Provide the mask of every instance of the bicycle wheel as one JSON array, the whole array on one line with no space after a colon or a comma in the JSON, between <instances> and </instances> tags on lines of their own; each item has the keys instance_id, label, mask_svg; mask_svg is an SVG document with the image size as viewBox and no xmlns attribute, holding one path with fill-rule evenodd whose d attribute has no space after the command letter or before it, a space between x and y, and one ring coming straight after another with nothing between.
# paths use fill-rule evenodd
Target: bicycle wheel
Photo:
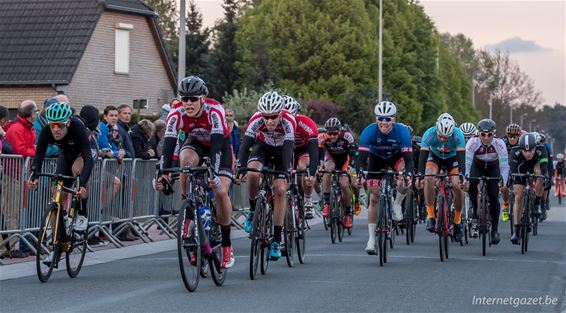
<instances>
[{"instance_id":1,"label":"bicycle wheel","mask_svg":"<svg viewBox=\"0 0 566 313\"><path fill-rule=\"evenodd\" d=\"M69 248L66 254L66 267L69 277L74 278L78 275L82 267L86 253L87 249L87 240L88 228L87 230L78 232L73 230L70 231L72 235L69 241ZM73 218L76 219L76 216Z\"/></svg>"},{"instance_id":2,"label":"bicycle wheel","mask_svg":"<svg viewBox=\"0 0 566 313\"><path fill-rule=\"evenodd\" d=\"M261 230L259 225L263 225L262 221L263 221L264 212L263 207L263 199L258 199L256 202L256 206L252 224L251 241L250 253L249 264L249 269L250 279L254 280L256 276L259 263L261 258L263 261L263 257L261 257L263 250L261 249L262 245L260 235L261 237Z\"/></svg>"},{"instance_id":3,"label":"bicycle wheel","mask_svg":"<svg viewBox=\"0 0 566 313\"><path fill-rule=\"evenodd\" d=\"M269 258L270 252L271 238L273 238L273 212L265 206L263 210L263 217L262 222L259 226L263 229L261 233L261 274L265 275L267 272L269 264Z\"/></svg>"},{"instance_id":4,"label":"bicycle wheel","mask_svg":"<svg viewBox=\"0 0 566 313\"><path fill-rule=\"evenodd\" d=\"M333 196L330 202L330 217L329 215L330 223L330 232L331 240L332 244L335 244L337 239L338 225L338 221L337 212L338 208L337 207L337 202L336 200Z\"/></svg>"},{"instance_id":5,"label":"bicycle wheel","mask_svg":"<svg viewBox=\"0 0 566 313\"><path fill-rule=\"evenodd\" d=\"M300 200L298 201L299 205L297 207L296 218L297 222L296 223L298 230L296 238L297 256L300 264L304 264L306 248L306 234L307 226L305 216L304 207ZM297 195L295 195L296 199L295 198L296 202L298 199Z\"/></svg>"},{"instance_id":6,"label":"bicycle wheel","mask_svg":"<svg viewBox=\"0 0 566 313\"><path fill-rule=\"evenodd\" d=\"M210 236L209 240L212 247L212 256L208 260L208 267L212 278L214 283L218 286L222 286L226 278L227 273L227 269L222 268L222 264L223 254L221 244L221 234L220 225L216 224L216 222L213 222L210 232Z\"/></svg>"},{"instance_id":7,"label":"bicycle wheel","mask_svg":"<svg viewBox=\"0 0 566 313\"><path fill-rule=\"evenodd\" d=\"M405 213L404 218L405 216L405 226L406 244L410 246L411 240L414 236L413 229L414 205L413 200L413 196L412 187L407 193L407 194L404 200Z\"/></svg>"},{"instance_id":8,"label":"bicycle wheel","mask_svg":"<svg viewBox=\"0 0 566 313\"><path fill-rule=\"evenodd\" d=\"M343 225L344 217L344 208L341 201L340 197L337 201L338 205L337 216L338 214L337 221L337 233L339 242L342 242L344 235L344 229Z\"/></svg>"},{"instance_id":9,"label":"bicycle wheel","mask_svg":"<svg viewBox=\"0 0 566 313\"><path fill-rule=\"evenodd\" d=\"M195 215L193 209L190 205L186 205L180 212L178 218L178 230L177 247L179 266L183 282L188 291L191 292L195 291L198 285L200 278L200 273L202 261L200 243L196 223L190 219L190 215ZM200 217L197 213L197 223Z\"/></svg>"},{"instance_id":10,"label":"bicycle wheel","mask_svg":"<svg viewBox=\"0 0 566 313\"><path fill-rule=\"evenodd\" d=\"M56 206L52 204L44 215L36 245L36 266L38 278L42 282L47 282L50 277L59 257L60 251L59 246L53 244L53 233L50 221L53 213L56 213ZM47 260L50 254L51 256L51 263Z\"/></svg>"},{"instance_id":11,"label":"bicycle wheel","mask_svg":"<svg viewBox=\"0 0 566 313\"><path fill-rule=\"evenodd\" d=\"M531 218L532 230L533 236L537 236L538 234L538 228L539 218L537 217L533 217Z\"/></svg>"},{"instance_id":12,"label":"bicycle wheel","mask_svg":"<svg viewBox=\"0 0 566 313\"><path fill-rule=\"evenodd\" d=\"M285 250L285 256L287 263L288 267L294 267L294 253L295 233L294 220L294 216L293 212L294 208L292 205L288 210L287 214L285 215L283 231L284 236Z\"/></svg>"},{"instance_id":13,"label":"bicycle wheel","mask_svg":"<svg viewBox=\"0 0 566 313\"><path fill-rule=\"evenodd\" d=\"M441 262L445 261L444 260L444 251L443 242L444 234L445 220L444 222L445 216L445 212L444 214L445 209L444 200L443 196L438 196L437 199L436 203L437 209L437 218L436 220L437 226L436 232L438 237L438 241L439 253Z\"/></svg>"},{"instance_id":14,"label":"bicycle wheel","mask_svg":"<svg viewBox=\"0 0 566 313\"><path fill-rule=\"evenodd\" d=\"M514 201L514 193L511 189L509 192L509 218L510 232L511 236L513 235L514 231L514 221L513 217Z\"/></svg>"},{"instance_id":15,"label":"bicycle wheel","mask_svg":"<svg viewBox=\"0 0 566 313\"><path fill-rule=\"evenodd\" d=\"M377 226L377 238L376 242L378 246L379 257L380 261L380 266L383 266L387 261L387 228L386 200L384 196L380 196L380 198L378 206L379 214Z\"/></svg>"},{"instance_id":16,"label":"bicycle wheel","mask_svg":"<svg viewBox=\"0 0 566 313\"><path fill-rule=\"evenodd\" d=\"M388 237L390 249L394 249L395 239L398 232L398 228L396 225L390 224L389 225L390 227L388 228L392 231L388 232Z\"/></svg>"}]
</instances>

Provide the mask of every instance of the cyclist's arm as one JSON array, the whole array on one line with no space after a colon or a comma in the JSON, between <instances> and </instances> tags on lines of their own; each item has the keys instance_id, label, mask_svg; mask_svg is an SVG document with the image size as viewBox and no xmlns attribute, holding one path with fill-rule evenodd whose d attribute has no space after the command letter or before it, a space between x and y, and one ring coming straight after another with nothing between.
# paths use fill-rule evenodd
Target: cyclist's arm
<instances>
[{"instance_id":1,"label":"cyclist's arm","mask_svg":"<svg viewBox=\"0 0 566 313\"><path fill-rule=\"evenodd\" d=\"M177 140L178 132L181 126L181 112L178 110L172 110L167 117L166 122L166 129L164 137L164 141L162 151L162 168L170 168L172 164L173 155L177 144Z\"/></svg>"},{"instance_id":2,"label":"cyclist's arm","mask_svg":"<svg viewBox=\"0 0 566 313\"><path fill-rule=\"evenodd\" d=\"M464 175L466 168L466 163L465 165L466 159L466 151L464 150L457 150L456 154L458 162L459 169L459 173L462 175Z\"/></svg>"},{"instance_id":3,"label":"cyclist's arm","mask_svg":"<svg viewBox=\"0 0 566 313\"><path fill-rule=\"evenodd\" d=\"M366 170L367 164L368 154L370 151L370 143L372 136L373 130L372 132L373 125L368 125L362 132L360 136L358 150L359 151L357 159L356 168L356 172L360 174L360 171Z\"/></svg>"},{"instance_id":4,"label":"cyclist's arm","mask_svg":"<svg viewBox=\"0 0 566 313\"><path fill-rule=\"evenodd\" d=\"M419 157L419 162L418 174L425 174L426 166L426 162L428 158L430 151L428 147L421 147Z\"/></svg>"},{"instance_id":5,"label":"cyclist's arm","mask_svg":"<svg viewBox=\"0 0 566 313\"><path fill-rule=\"evenodd\" d=\"M247 162L249 157L250 151L250 149L255 141L255 138L247 135L245 135L239 149L238 160L239 165L242 166L247 166Z\"/></svg>"},{"instance_id":6,"label":"cyclist's arm","mask_svg":"<svg viewBox=\"0 0 566 313\"><path fill-rule=\"evenodd\" d=\"M414 172L414 165L412 155L412 141L409 130L407 128L403 127L401 129L401 154L404 160L405 164L405 172L411 174Z\"/></svg>"},{"instance_id":7,"label":"cyclist's arm","mask_svg":"<svg viewBox=\"0 0 566 313\"><path fill-rule=\"evenodd\" d=\"M520 150L519 152L515 149L513 148L511 149L510 162L509 161L510 169L510 173L513 174L517 174L518 172L518 163L519 165L517 154L520 153Z\"/></svg>"},{"instance_id":8,"label":"cyclist's arm","mask_svg":"<svg viewBox=\"0 0 566 313\"><path fill-rule=\"evenodd\" d=\"M540 153L540 159L539 163L540 165L541 175L542 175L548 178L548 155L545 148L543 147L539 150L539 147L535 148L541 152Z\"/></svg>"},{"instance_id":9,"label":"cyclist's arm","mask_svg":"<svg viewBox=\"0 0 566 313\"><path fill-rule=\"evenodd\" d=\"M49 143L54 141L49 127L44 127L39 135L35 157L33 163L32 170L35 174L40 173L42 169L42 165L45 157L47 148ZM34 175L31 180L38 178Z\"/></svg>"},{"instance_id":10,"label":"cyclist's arm","mask_svg":"<svg viewBox=\"0 0 566 313\"><path fill-rule=\"evenodd\" d=\"M292 156L294 147L294 143L296 127L296 122L293 116L289 115L282 115L281 122L285 131L284 139L282 160L284 165L287 166L291 164Z\"/></svg>"},{"instance_id":11,"label":"cyclist's arm","mask_svg":"<svg viewBox=\"0 0 566 313\"><path fill-rule=\"evenodd\" d=\"M220 161L222 157L222 149L224 138L224 133L227 132L226 125L223 118L221 118L221 113L213 109L210 114L211 126L212 126L211 131L210 139L211 143L211 163L214 167L215 174L218 174L220 169ZM228 133L227 136L231 136Z\"/></svg>"},{"instance_id":12,"label":"cyclist's arm","mask_svg":"<svg viewBox=\"0 0 566 313\"><path fill-rule=\"evenodd\" d=\"M456 156L458 161L459 169L459 174L464 175L466 167L465 168L466 150L466 143L465 138L463 134L459 128L455 128L454 132L456 144ZM505 144L503 144L503 149L505 149ZM504 162L508 163L507 158ZM508 173L508 168L507 171Z\"/></svg>"},{"instance_id":13,"label":"cyclist's arm","mask_svg":"<svg viewBox=\"0 0 566 313\"><path fill-rule=\"evenodd\" d=\"M498 139L500 140L495 139L493 143L495 146L497 154L498 154L500 171L501 177L502 175L504 185L506 186L509 178L509 162L507 149L505 144L502 140Z\"/></svg>"},{"instance_id":14,"label":"cyclist's arm","mask_svg":"<svg viewBox=\"0 0 566 313\"><path fill-rule=\"evenodd\" d=\"M479 138L475 137L474 137L470 139L466 145L465 160L465 166L466 172L465 170L465 175L469 175L477 147L478 147Z\"/></svg>"}]
</instances>

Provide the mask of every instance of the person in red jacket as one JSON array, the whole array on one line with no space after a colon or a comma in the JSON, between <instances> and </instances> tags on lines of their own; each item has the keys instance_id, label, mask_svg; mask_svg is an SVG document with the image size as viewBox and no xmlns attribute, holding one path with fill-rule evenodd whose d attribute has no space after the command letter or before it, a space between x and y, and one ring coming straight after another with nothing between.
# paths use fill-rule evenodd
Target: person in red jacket
<instances>
[{"instance_id":1,"label":"person in red jacket","mask_svg":"<svg viewBox=\"0 0 566 313\"><path fill-rule=\"evenodd\" d=\"M24 157L34 157L36 152L36 134L32 123L36 118L39 112L38 108L34 101L30 100L25 100L20 104L16 118L7 130L5 136L7 143L12 146L12 154L20 155ZM2 169L4 171L2 181L2 192L4 193L2 197L2 214L5 218L5 226L9 229L18 229L20 224L20 210L14 210L14 196L20 192L19 178L21 165L17 163L10 163L8 164L3 164ZM16 249L18 238L13 236L8 242L9 249L7 255L13 258L28 257L27 253L21 250Z\"/></svg>"},{"instance_id":2,"label":"person in red jacket","mask_svg":"<svg viewBox=\"0 0 566 313\"><path fill-rule=\"evenodd\" d=\"M39 112L38 108L34 101L30 100L25 100L20 104L16 118L15 123L10 127L6 133L6 140L11 145L13 150L11 153L25 157L31 157L35 156L36 150L36 134L32 123L35 121Z\"/></svg>"}]
</instances>

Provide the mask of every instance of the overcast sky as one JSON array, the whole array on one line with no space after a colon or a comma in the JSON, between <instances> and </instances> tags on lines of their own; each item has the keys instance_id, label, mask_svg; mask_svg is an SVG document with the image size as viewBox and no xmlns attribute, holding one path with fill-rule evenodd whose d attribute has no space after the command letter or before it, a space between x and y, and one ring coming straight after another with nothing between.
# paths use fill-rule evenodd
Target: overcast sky
<instances>
[{"instance_id":1,"label":"overcast sky","mask_svg":"<svg viewBox=\"0 0 566 313\"><path fill-rule=\"evenodd\" d=\"M453 34L462 33L472 39L476 48L497 49L510 52L510 57L519 63L521 70L534 80L536 88L542 91L546 103L551 104L558 102L566 105L566 48L565 44L566 32L565 18L566 14L566 0L540 1L510 0L493 1L483 0L419 0L426 12L433 20L439 32L448 32ZM216 19L222 18L224 12L221 6L222 0L195 0L202 12L205 26L213 26Z\"/></svg>"}]
</instances>

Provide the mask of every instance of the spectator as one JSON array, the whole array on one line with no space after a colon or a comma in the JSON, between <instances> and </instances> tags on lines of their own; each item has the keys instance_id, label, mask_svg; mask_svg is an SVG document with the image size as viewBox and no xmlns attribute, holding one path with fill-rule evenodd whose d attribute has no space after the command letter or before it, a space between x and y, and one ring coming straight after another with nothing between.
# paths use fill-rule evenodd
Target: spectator
<instances>
[{"instance_id":1,"label":"spectator","mask_svg":"<svg viewBox=\"0 0 566 313\"><path fill-rule=\"evenodd\" d=\"M36 150L36 133L32 123L36 120L39 111L34 101L30 100L24 100L19 107L15 122L6 132L6 140L12 147L13 153L24 157L34 157Z\"/></svg>"},{"instance_id":2,"label":"spectator","mask_svg":"<svg viewBox=\"0 0 566 313\"><path fill-rule=\"evenodd\" d=\"M6 107L0 105L0 156L3 152L4 154L3 147L3 142L5 139L5 132L3 128L3 126L7 123L8 115L8 111Z\"/></svg>"},{"instance_id":3,"label":"spectator","mask_svg":"<svg viewBox=\"0 0 566 313\"><path fill-rule=\"evenodd\" d=\"M36 119L33 123L37 137L36 144L37 146L37 140L39 140L39 135L42 129L47 125L47 121L45 117L45 112L48 107L54 103L58 102L62 102L70 104L68 98L64 95L57 95L57 96L45 99L43 105L43 109ZM54 144L49 144L46 153L46 157L57 157L59 148Z\"/></svg>"},{"instance_id":4,"label":"spectator","mask_svg":"<svg viewBox=\"0 0 566 313\"><path fill-rule=\"evenodd\" d=\"M164 104L160 112L160 120L165 121L170 111L179 107L183 104L182 103L179 99L174 98L176 99L172 99L169 104Z\"/></svg>"},{"instance_id":5,"label":"spectator","mask_svg":"<svg viewBox=\"0 0 566 313\"><path fill-rule=\"evenodd\" d=\"M148 160L156 156L155 150L150 147L149 142L153 135L155 128L154 124L150 121L146 119L142 119L139 123L132 127L132 131L131 138L135 153L136 157L141 159Z\"/></svg>"},{"instance_id":6,"label":"spectator","mask_svg":"<svg viewBox=\"0 0 566 313\"><path fill-rule=\"evenodd\" d=\"M5 134L7 142L11 145L13 149L12 153L25 157L34 157L36 150L36 134L32 124L35 120L39 112L38 108L34 101L30 100L24 100L19 107L15 122L9 127ZM3 166L2 189L3 194L2 199L2 213L4 226L8 229L19 229L20 221L19 209L14 209L13 196L20 192L18 179L20 169L9 166ZM8 255L13 258L20 258L27 257L28 253L24 251L26 249L20 245L20 250L15 250L18 243L18 237L12 237L7 244Z\"/></svg>"},{"instance_id":7,"label":"spectator","mask_svg":"<svg viewBox=\"0 0 566 313\"><path fill-rule=\"evenodd\" d=\"M154 122L155 129L154 134L150 140L149 143L150 147L156 152L155 158L159 159L161 155L162 149L162 141L164 137L165 133L165 128L166 124L163 120L159 119Z\"/></svg>"},{"instance_id":8,"label":"spectator","mask_svg":"<svg viewBox=\"0 0 566 313\"><path fill-rule=\"evenodd\" d=\"M112 136L113 128L116 124L118 119L118 109L113 106L108 106L104 109L104 113L103 120L99 124L99 135L97 141L103 157L110 158L115 158L121 161L125 156L125 151L119 148L114 144L110 144L110 139L115 137Z\"/></svg>"},{"instance_id":9,"label":"spectator","mask_svg":"<svg viewBox=\"0 0 566 313\"><path fill-rule=\"evenodd\" d=\"M234 113L232 109L231 109L226 108L225 111L226 120L228 128L231 134L232 143L233 147L233 151L235 155L238 155L239 147L239 134L238 125L234 118Z\"/></svg>"},{"instance_id":10,"label":"spectator","mask_svg":"<svg viewBox=\"0 0 566 313\"><path fill-rule=\"evenodd\" d=\"M118 121L117 123L119 131L120 138L122 139L122 146L126 153L126 158L134 158L136 157L134 149L131 138L131 131L129 125L131 121L132 109L129 105L123 104L118 107Z\"/></svg>"}]
</instances>

